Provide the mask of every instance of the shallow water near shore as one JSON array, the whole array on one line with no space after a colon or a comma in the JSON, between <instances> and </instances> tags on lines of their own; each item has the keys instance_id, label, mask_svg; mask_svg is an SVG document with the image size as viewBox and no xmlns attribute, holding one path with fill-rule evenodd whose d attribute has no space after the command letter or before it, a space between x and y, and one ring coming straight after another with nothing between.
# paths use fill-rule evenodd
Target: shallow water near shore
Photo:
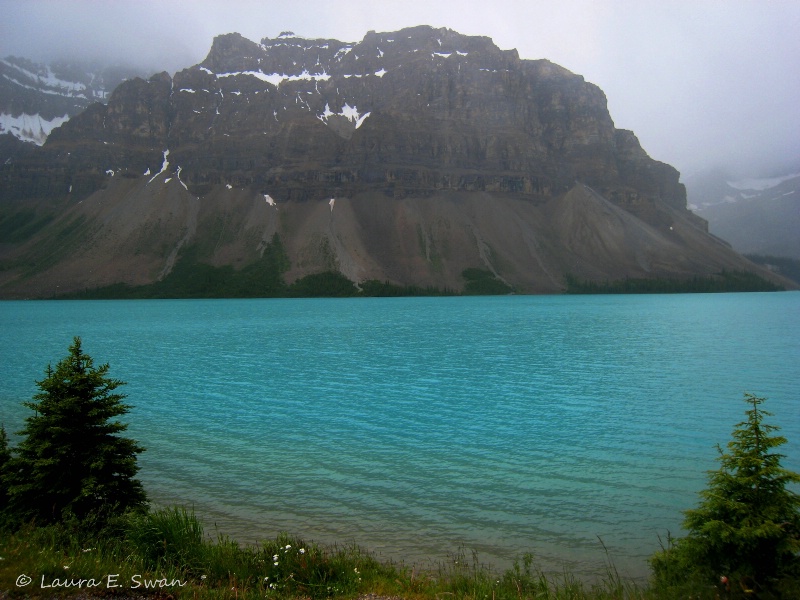
<instances>
[{"instance_id":1,"label":"shallow water near shore","mask_svg":"<svg viewBox=\"0 0 800 600\"><path fill-rule=\"evenodd\" d=\"M420 564L447 560L462 547L477 552L479 560L501 568L528 551L542 567L592 577L609 557L624 575L646 576L646 561L669 532L680 535L681 511L694 506L716 456L715 443L726 444L734 425L744 419L744 391L770 398L765 406L790 442L782 448L785 466L800 472L800 293L765 294L346 299L0 302L0 359L3 364L0 417L9 432L18 431L29 411L19 403L31 399L46 367L64 357L73 336L79 335L96 364L110 362L112 376L127 382L129 435L144 444L140 475L153 501L193 506L211 535L218 531L249 543L284 531L323 543L355 543L385 558Z\"/></svg>"}]
</instances>

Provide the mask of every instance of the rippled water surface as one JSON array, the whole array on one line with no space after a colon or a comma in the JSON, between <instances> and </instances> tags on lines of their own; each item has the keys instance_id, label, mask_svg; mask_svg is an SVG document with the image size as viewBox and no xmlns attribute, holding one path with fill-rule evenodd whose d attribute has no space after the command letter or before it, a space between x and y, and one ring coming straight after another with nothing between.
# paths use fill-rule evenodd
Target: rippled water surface
<instances>
[{"instance_id":1,"label":"rippled water surface","mask_svg":"<svg viewBox=\"0 0 800 600\"><path fill-rule=\"evenodd\" d=\"M680 532L681 510L695 506L707 470L716 467L714 444L728 442L733 426L744 418L744 391L769 397L767 408L788 439L784 465L800 471L800 293L716 295L80 302L0 302L0 359L3 365L0 416L9 431L18 431L28 410L19 403L32 397L47 365L64 357L73 335L82 336L85 350L99 362L110 362L112 375L127 382L129 434L145 445L140 474L153 500L192 505L208 525L245 541L263 539L284 530L320 542L355 542L382 555L407 561L446 560L461 547L477 551L480 559L501 567L529 550L549 569L568 564L579 574L602 568L606 559L600 538L620 571L638 576L646 573L646 557L658 549L658 537Z\"/></svg>"}]
</instances>

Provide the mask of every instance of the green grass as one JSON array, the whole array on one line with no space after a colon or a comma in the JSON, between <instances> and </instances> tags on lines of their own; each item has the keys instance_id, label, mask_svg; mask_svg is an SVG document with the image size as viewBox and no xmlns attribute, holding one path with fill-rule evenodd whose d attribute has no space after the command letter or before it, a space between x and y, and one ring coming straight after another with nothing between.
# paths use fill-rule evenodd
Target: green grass
<instances>
[{"instance_id":1,"label":"green grass","mask_svg":"<svg viewBox=\"0 0 800 600\"><path fill-rule=\"evenodd\" d=\"M177 599L350 598L373 594L423 600L639 599L714 598L715 587L701 585L698 589L656 590L621 577L610 561L605 575L594 582L585 582L567 572L552 575L536 567L532 555L525 555L509 569L499 573L479 562L477 555L463 551L425 571L409 565L382 562L355 546L323 547L285 534L259 545L243 546L224 536L213 539L207 535L194 512L174 507L121 517L94 534L75 523L44 527L27 526L15 532L0 534L0 597L17 598L69 597L80 592L100 595L149 592Z\"/></svg>"},{"instance_id":2,"label":"green grass","mask_svg":"<svg viewBox=\"0 0 800 600\"><path fill-rule=\"evenodd\" d=\"M162 589L179 598L233 598L296 597L323 598L356 594L366 581L395 577L395 571L354 548L328 549L285 535L257 546L243 547L224 536L213 540L205 534L200 522L191 511L173 507L125 517L117 520L98 533L83 533L79 527L64 525L37 528L29 525L0 539L0 598L5 591L12 597L50 597L55 593L60 596L81 590L99 592ZM23 574L31 579L27 586L18 585Z\"/></svg>"}]
</instances>

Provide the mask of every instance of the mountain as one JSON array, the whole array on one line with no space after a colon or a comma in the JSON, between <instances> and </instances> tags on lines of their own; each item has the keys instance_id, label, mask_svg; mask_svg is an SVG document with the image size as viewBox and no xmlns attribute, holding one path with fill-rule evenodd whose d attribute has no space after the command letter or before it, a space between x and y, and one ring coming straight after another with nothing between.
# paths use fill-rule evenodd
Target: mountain
<instances>
[{"instance_id":1,"label":"mountain","mask_svg":"<svg viewBox=\"0 0 800 600\"><path fill-rule=\"evenodd\" d=\"M0 60L0 141L0 157L4 162L9 158L11 149L24 150L24 147L4 139L4 133L26 142L42 145L51 131L84 110L92 103L106 101L115 87L124 80L142 75L141 71L128 67L104 65L98 62L58 61L48 64L38 63L19 57L10 56Z\"/></svg>"},{"instance_id":2,"label":"mountain","mask_svg":"<svg viewBox=\"0 0 800 600\"><path fill-rule=\"evenodd\" d=\"M693 211L708 221L711 232L731 243L734 249L743 253L800 259L800 169L793 172L767 178L734 180L723 171L713 170L702 172L688 178L686 182L689 203Z\"/></svg>"},{"instance_id":3,"label":"mountain","mask_svg":"<svg viewBox=\"0 0 800 600\"><path fill-rule=\"evenodd\" d=\"M563 291L567 275L592 281L661 277L681 279L741 269L775 279L707 232L706 222L686 209L686 192L674 167L649 158L632 132L614 128L603 91L548 60L522 60L515 50L499 50L490 39L422 26L391 33L368 32L360 43L300 38L289 32L255 43L235 33L216 37L205 61L170 76L166 73L121 83L105 104L96 102L53 132L42 147L0 168L0 294L9 297L45 296L118 283L144 285L180 276L192 281L261 268L277 269L287 283L332 270L359 284L373 280L399 285L463 290L466 273L483 273L504 288L531 294Z\"/></svg>"}]
</instances>

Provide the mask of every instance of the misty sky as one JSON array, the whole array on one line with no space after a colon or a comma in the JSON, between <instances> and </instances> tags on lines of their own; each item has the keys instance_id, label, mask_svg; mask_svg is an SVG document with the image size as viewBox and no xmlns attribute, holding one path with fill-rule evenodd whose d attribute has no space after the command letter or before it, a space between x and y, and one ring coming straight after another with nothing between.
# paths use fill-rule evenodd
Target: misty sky
<instances>
[{"instance_id":1,"label":"misty sky","mask_svg":"<svg viewBox=\"0 0 800 600\"><path fill-rule=\"evenodd\" d=\"M303 37L360 41L368 30L386 32L421 24L450 28L464 34L490 36L501 49L516 48L523 59L548 58L600 86L607 95L610 114L617 127L633 130L651 157L672 164L685 175L705 167L723 166L742 176L763 175L771 166L800 169L800 1L678 0L457 0L288 0L0 0L0 56L17 55L39 60L88 54L173 72L200 62L206 56L214 36L235 31L256 42L288 29Z\"/></svg>"}]
</instances>

